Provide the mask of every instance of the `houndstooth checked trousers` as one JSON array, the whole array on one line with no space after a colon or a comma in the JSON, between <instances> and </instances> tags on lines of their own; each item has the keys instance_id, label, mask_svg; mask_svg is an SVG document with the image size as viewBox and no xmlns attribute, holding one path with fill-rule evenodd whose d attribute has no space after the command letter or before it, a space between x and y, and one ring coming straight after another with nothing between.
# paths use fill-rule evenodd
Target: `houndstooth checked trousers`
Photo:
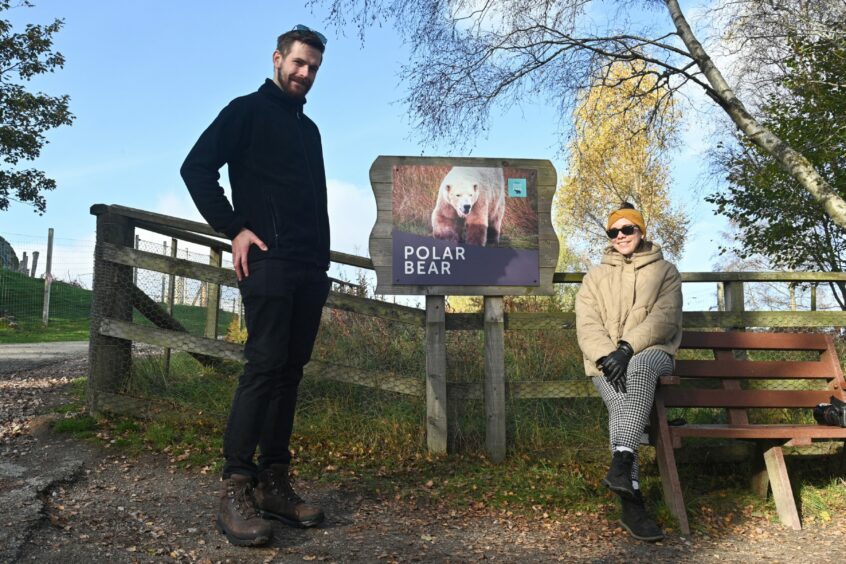
<instances>
[{"instance_id":1,"label":"houndstooth checked trousers","mask_svg":"<svg viewBox=\"0 0 846 564\"><path fill-rule=\"evenodd\" d=\"M609 429L611 450L618 446L630 448L635 454L631 477L633 481L639 481L638 451L643 431L648 423L659 376L671 374L673 367L673 361L671 356L661 350L649 349L633 355L627 370L626 393L617 393L603 376L593 378L592 380L609 412Z\"/></svg>"}]
</instances>

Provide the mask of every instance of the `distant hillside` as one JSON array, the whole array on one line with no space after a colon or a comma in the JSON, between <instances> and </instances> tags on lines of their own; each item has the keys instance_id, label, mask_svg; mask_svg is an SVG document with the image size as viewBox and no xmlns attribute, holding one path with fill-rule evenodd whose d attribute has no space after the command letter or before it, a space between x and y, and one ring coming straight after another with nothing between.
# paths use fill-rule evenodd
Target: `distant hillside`
<instances>
[{"instance_id":1,"label":"distant hillside","mask_svg":"<svg viewBox=\"0 0 846 564\"><path fill-rule=\"evenodd\" d=\"M23 274L6 270L0 270L0 315L13 315L16 321L41 320L43 307L44 280L39 278L31 278ZM51 318L54 311L56 316L64 318L86 318L90 315L91 291L64 282L54 281L51 288Z\"/></svg>"},{"instance_id":2,"label":"distant hillside","mask_svg":"<svg viewBox=\"0 0 846 564\"><path fill-rule=\"evenodd\" d=\"M42 321L44 280L5 270L0 270L0 317L14 318L15 323L31 331ZM73 327L74 338L87 337L92 295L92 291L63 282L54 281L51 288L50 313L50 324ZM183 305L175 305L174 316L191 334L202 335L205 327L206 309L202 307ZM221 311L219 317L218 334L223 335L234 316L231 312ZM145 325L153 325L135 311L133 322ZM4 340L1 334L0 341Z\"/></svg>"}]
</instances>

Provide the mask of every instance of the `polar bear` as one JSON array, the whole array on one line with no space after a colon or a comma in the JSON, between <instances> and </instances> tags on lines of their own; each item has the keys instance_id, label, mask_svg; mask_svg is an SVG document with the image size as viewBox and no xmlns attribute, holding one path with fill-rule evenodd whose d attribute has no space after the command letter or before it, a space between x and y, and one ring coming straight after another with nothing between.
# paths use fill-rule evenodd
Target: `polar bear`
<instances>
[{"instance_id":1,"label":"polar bear","mask_svg":"<svg viewBox=\"0 0 846 564\"><path fill-rule=\"evenodd\" d=\"M470 167L456 166L451 169L442 181L439 190L436 204L431 216L433 238L481 246L499 243L505 208L505 188L503 168Z\"/></svg>"}]
</instances>

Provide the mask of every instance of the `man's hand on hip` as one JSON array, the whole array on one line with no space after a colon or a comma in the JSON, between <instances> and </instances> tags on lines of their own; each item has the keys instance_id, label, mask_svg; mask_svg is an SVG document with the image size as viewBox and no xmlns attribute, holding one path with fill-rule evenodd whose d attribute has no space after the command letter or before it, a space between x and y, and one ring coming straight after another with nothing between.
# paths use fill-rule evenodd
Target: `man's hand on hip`
<instances>
[{"instance_id":1,"label":"man's hand on hip","mask_svg":"<svg viewBox=\"0 0 846 564\"><path fill-rule=\"evenodd\" d=\"M248 257L249 247L254 244L258 246L262 251L267 251L267 247L264 242L260 239L249 229L243 228L232 241L232 252L234 268L236 273L237 280L240 282L244 278L249 276Z\"/></svg>"}]
</instances>

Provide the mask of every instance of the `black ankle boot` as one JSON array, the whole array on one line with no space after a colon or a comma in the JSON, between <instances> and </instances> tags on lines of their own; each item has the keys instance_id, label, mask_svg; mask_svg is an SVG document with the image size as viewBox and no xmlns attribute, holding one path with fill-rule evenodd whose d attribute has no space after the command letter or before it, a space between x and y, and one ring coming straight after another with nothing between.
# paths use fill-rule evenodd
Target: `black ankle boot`
<instances>
[{"instance_id":1,"label":"black ankle boot","mask_svg":"<svg viewBox=\"0 0 846 564\"><path fill-rule=\"evenodd\" d=\"M622 525L635 539L652 542L664 539L664 533L653 518L647 513L641 493L637 490L633 499L628 499L621 496L622 512L620 521Z\"/></svg>"},{"instance_id":2,"label":"black ankle boot","mask_svg":"<svg viewBox=\"0 0 846 564\"><path fill-rule=\"evenodd\" d=\"M624 498L634 499L636 495L632 485L631 474L634 458L634 453L627 451L614 451L611 465L606 476L602 481L606 486L621 497Z\"/></svg>"}]
</instances>

